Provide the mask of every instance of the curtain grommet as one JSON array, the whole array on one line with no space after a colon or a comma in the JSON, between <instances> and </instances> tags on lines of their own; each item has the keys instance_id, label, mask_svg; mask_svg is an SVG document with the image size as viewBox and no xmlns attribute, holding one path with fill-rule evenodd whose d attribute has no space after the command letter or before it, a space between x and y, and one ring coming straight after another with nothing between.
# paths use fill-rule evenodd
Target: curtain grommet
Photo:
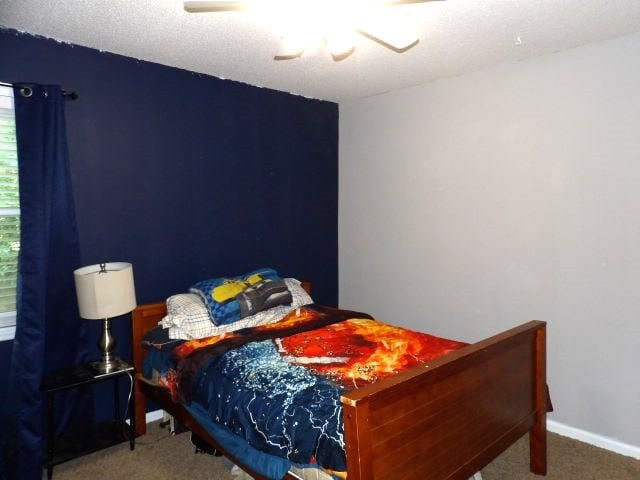
<instances>
[{"instance_id":1,"label":"curtain grommet","mask_svg":"<svg viewBox=\"0 0 640 480\"><path fill-rule=\"evenodd\" d=\"M28 98L32 96L33 94L33 89L29 87L21 87L19 91L20 91L20 93L23 97Z\"/></svg>"}]
</instances>

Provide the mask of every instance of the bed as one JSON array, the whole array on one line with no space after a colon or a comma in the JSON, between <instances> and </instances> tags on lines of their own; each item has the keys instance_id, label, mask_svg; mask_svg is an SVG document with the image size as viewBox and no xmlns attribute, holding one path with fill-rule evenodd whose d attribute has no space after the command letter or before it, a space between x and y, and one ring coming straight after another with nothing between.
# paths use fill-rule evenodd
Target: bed
<instances>
[{"instance_id":1,"label":"bed","mask_svg":"<svg viewBox=\"0 0 640 480\"><path fill-rule=\"evenodd\" d=\"M546 323L541 321L530 321L473 344L468 345L440 358L343 394L340 399L342 403L347 474L349 480L389 480L393 479L458 480L467 479L483 468L519 438L528 433L530 449L530 469L534 474L546 475L546 415L549 406L546 385ZM257 480L268 478L251 469L227 447L214 439L190 411L174 399L168 389L148 381L142 373L144 358L148 351L142 347L143 337L167 315L166 301L138 306L132 315L133 359L136 371L135 394L136 431L139 436L146 432L145 414L148 399L155 403ZM287 474L284 479L295 480L295 476ZM304 288L308 291L311 284L303 282Z\"/></svg>"}]
</instances>

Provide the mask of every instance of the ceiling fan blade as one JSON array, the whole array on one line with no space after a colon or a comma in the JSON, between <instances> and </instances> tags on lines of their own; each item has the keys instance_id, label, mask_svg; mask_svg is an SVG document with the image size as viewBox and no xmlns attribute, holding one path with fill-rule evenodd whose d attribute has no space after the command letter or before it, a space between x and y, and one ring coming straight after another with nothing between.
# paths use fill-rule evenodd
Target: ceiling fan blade
<instances>
[{"instance_id":1,"label":"ceiling fan blade","mask_svg":"<svg viewBox=\"0 0 640 480\"><path fill-rule=\"evenodd\" d=\"M435 1L446 1L444 0L380 0L377 6L390 6L406 4L423 3Z\"/></svg>"},{"instance_id":2,"label":"ceiling fan blade","mask_svg":"<svg viewBox=\"0 0 640 480\"><path fill-rule=\"evenodd\" d=\"M184 1L184 10L191 13L212 12L237 11L248 9L247 3L243 1L229 0L213 0L199 1L196 0L192 1Z\"/></svg>"},{"instance_id":3,"label":"ceiling fan blade","mask_svg":"<svg viewBox=\"0 0 640 480\"><path fill-rule=\"evenodd\" d=\"M205 12L213 12L236 11L245 10L249 8L247 1L237 0L192 0L184 2L184 10L192 13ZM443 0L380 0L376 6L390 6L406 4L431 2L434 1L445 1Z\"/></svg>"}]
</instances>

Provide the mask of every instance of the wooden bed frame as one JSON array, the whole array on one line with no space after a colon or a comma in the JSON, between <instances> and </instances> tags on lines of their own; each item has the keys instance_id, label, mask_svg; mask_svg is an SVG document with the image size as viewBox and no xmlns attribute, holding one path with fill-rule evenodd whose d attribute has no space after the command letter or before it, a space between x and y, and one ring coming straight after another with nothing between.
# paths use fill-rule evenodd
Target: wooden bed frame
<instances>
[{"instance_id":1,"label":"wooden bed frame","mask_svg":"<svg viewBox=\"0 0 640 480\"><path fill-rule=\"evenodd\" d=\"M348 480L386 480L409 479L438 480L466 480L484 467L523 435L529 432L530 468L533 473L545 475L547 466L546 437L547 394L546 387L546 322L531 321L461 349L426 365L420 366L343 395L344 423ZM134 363L136 371L135 395L136 431L139 436L146 432L146 401L150 399L258 480L267 480L247 467L213 439L181 405L173 402L167 390L144 379L141 372L145 351L141 345L142 336L166 314L166 304L162 302L138 306L132 316ZM295 480L290 474L284 479Z\"/></svg>"}]
</instances>

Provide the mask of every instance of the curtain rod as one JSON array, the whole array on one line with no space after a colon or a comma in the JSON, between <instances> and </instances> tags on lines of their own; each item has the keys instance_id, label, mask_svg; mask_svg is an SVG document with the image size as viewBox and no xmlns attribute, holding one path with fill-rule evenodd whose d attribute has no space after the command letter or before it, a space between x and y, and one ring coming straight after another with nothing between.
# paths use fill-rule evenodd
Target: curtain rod
<instances>
[{"instance_id":1,"label":"curtain rod","mask_svg":"<svg viewBox=\"0 0 640 480\"><path fill-rule=\"evenodd\" d=\"M74 91L70 92L62 88L62 92L63 96L67 97L72 100L76 100L78 98L78 94ZM0 82L0 85L3 86L9 87L13 87L14 85L10 83Z\"/></svg>"}]
</instances>

